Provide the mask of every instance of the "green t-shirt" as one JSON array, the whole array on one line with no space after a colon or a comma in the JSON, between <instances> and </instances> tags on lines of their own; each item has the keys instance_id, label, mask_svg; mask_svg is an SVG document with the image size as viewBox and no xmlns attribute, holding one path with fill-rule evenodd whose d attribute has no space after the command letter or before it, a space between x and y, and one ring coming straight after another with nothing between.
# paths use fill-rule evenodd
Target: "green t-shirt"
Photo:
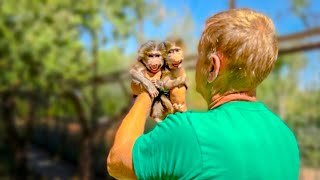
<instances>
[{"instance_id":1,"label":"green t-shirt","mask_svg":"<svg viewBox=\"0 0 320 180\"><path fill-rule=\"evenodd\" d=\"M183 113L177 113L170 115L163 121L157 124L155 128L150 132L139 137L135 143L133 150L133 164L135 173L138 179L197 179L232 180L297 180L299 173L299 152L297 142L293 133L280 118L270 111L263 103L259 102L233 101L224 104L214 109L204 112L194 112L190 111Z\"/></svg>"}]
</instances>

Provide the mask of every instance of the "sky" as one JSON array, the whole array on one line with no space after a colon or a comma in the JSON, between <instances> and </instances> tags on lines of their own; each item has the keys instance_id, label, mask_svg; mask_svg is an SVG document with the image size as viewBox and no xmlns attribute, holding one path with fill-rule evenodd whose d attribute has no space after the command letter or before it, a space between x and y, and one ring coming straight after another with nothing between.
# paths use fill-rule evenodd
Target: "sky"
<instances>
[{"instance_id":1,"label":"sky","mask_svg":"<svg viewBox=\"0 0 320 180\"><path fill-rule=\"evenodd\" d=\"M274 21L278 34L281 35L285 34L292 33L304 30L305 28L301 20L289 12L291 4L291 0L270 0L266 1L250 0L236 0L236 7L244 8L250 8L256 10L265 14L269 16ZM209 17L218 12L228 9L228 0L186 0L164 0L161 1L164 5L166 12L170 17L173 11L173 15L172 20L179 19L179 13L181 17L185 14L184 10L188 10L194 22L195 36L198 38L200 35L204 25L205 20ZM171 29L165 21L161 26L152 26L151 22L146 22L144 31L145 31L147 37L153 36L157 37L161 37L166 35ZM315 12L317 7L320 10L320 1L314 0L312 6ZM169 22L170 25L170 19Z\"/></svg>"},{"instance_id":2,"label":"sky","mask_svg":"<svg viewBox=\"0 0 320 180\"><path fill-rule=\"evenodd\" d=\"M146 40L154 39L157 40L163 40L173 35L183 37L187 39L187 42L190 46L190 52L195 53L198 40L200 37L206 19L216 13L228 9L228 0L161 0L159 1L163 8L158 8L163 11L164 19L160 24L156 25L150 20L145 20L143 31ZM301 19L294 15L290 10L293 0L270 0L266 1L258 0L236 0L236 8L250 8L267 15L273 20L278 34L283 35L299 32L305 30L306 28ZM320 50L316 50L305 53L308 62L306 67L299 76L300 78L300 86L302 87L311 86L315 84L320 88ZM124 45L126 54L135 54L139 46L139 45L135 38L131 37ZM320 0L306 0L310 2L309 12L317 12L320 17ZM319 17L314 24L310 26L320 26L320 19ZM110 43L104 47L107 48L115 45ZM87 36L81 38L86 42L88 42ZM105 28L105 33L108 33L108 24ZM302 0L294 0L298 2ZM178 31L181 34L177 34ZM319 36L317 40L320 40Z\"/></svg>"},{"instance_id":3,"label":"sky","mask_svg":"<svg viewBox=\"0 0 320 180\"><path fill-rule=\"evenodd\" d=\"M155 26L150 22L146 22L144 26L144 32L148 39L164 39L171 34L173 24L179 24L179 20L183 20L180 16L190 16L193 20L193 28L191 31L191 35L193 35L195 41L192 41L193 46L192 50L195 51L197 45L197 41L200 37L205 22L207 18L218 12L228 9L228 0L174 0L163 0L162 2L169 17L168 21L159 26ZM306 28L301 19L294 15L290 10L292 6L292 0L270 0L266 1L256 0L236 0L236 8L250 8L268 15L274 22L277 32L280 36L283 35L299 32L305 30ZM300 73L300 86L303 88L315 85L320 86L320 50L316 50L305 53L308 62L305 69ZM320 13L320 0L309 0L310 4L310 8L307 9L312 12L316 12ZM128 51L136 51L137 47L137 43L133 41L134 45L129 45L129 47L134 48ZM190 29L182 29L182 33L186 31L190 35ZM180 26L184 26L182 22ZM318 25L320 25L318 20Z\"/></svg>"}]
</instances>

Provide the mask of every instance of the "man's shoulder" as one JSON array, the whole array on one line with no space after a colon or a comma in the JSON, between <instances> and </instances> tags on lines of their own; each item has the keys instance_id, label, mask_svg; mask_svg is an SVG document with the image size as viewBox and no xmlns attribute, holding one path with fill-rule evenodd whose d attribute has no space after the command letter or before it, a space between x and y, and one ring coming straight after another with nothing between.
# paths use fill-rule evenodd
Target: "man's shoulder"
<instances>
[{"instance_id":1,"label":"man's shoulder","mask_svg":"<svg viewBox=\"0 0 320 180\"><path fill-rule=\"evenodd\" d=\"M174 116L176 117L172 119L180 119L181 123L183 123L187 124L191 126L195 126L200 125L207 121L208 121L212 123L216 122L214 120L218 119L220 117L221 113L221 109L212 109L214 110L196 111L193 110L191 112L190 110L183 113L176 113L172 115L170 115L167 117Z\"/></svg>"},{"instance_id":2,"label":"man's shoulder","mask_svg":"<svg viewBox=\"0 0 320 180\"><path fill-rule=\"evenodd\" d=\"M208 119L210 118L211 120L216 113L214 110L213 112L209 111L187 111L185 112L179 112L172 114L168 115L163 121L157 124L157 126L161 127L166 126L172 127L175 126L183 128L188 127L186 126L191 127L198 123L199 123L203 120Z\"/></svg>"},{"instance_id":3,"label":"man's shoulder","mask_svg":"<svg viewBox=\"0 0 320 180\"><path fill-rule=\"evenodd\" d=\"M210 131L214 131L216 129L220 129L219 125L216 120L219 119L220 110L211 110L207 111L188 111L181 113L180 112L168 115L164 120L156 125L155 130L158 131L168 131L165 133L174 133L175 135L180 134L187 136L193 136L198 138L199 134L199 131L202 131L202 135L209 126L210 130Z\"/></svg>"},{"instance_id":4,"label":"man's shoulder","mask_svg":"<svg viewBox=\"0 0 320 180\"><path fill-rule=\"evenodd\" d=\"M187 121L194 121L198 119L205 118L209 116L211 116L215 114L219 113L220 110L218 109L214 109L216 110L211 110L199 111L189 110L185 112L179 112L172 114L169 115L165 118L173 120L178 119L182 120L182 122Z\"/></svg>"},{"instance_id":5,"label":"man's shoulder","mask_svg":"<svg viewBox=\"0 0 320 180\"><path fill-rule=\"evenodd\" d=\"M193 133L192 123L189 121L192 119L189 111L185 112L182 112L184 113L179 112L172 114L168 115L164 120L158 123L157 124L154 129L154 131L167 131L167 133L168 133L172 132L176 134L183 133Z\"/></svg>"},{"instance_id":6,"label":"man's shoulder","mask_svg":"<svg viewBox=\"0 0 320 180\"><path fill-rule=\"evenodd\" d=\"M173 175L176 177L183 175L189 179L191 179L200 173L202 162L201 149L199 145L197 136L188 118L188 113L177 113L167 116L163 121L158 123L150 132L141 136L137 139L133 148L133 160L135 172L139 180L140 179L165 179Z\"/></svg>"},{"instance_id":7,"label":"man's shoulder","mask_svg":"<svg viewBox=\"0 0 320 180\"><path fill-rule=\"evenodd\" d=\"M192 116L189 111L181 113L180 112L168 115L164 120L156 124L152 130L145 134L139 137L137 141L140 143L142 142L146 143L151 142L154 144L164 145L168 145L168 147L172 146L175 144L179 144L185 146L198 146L198 139L196 129L194 125L194 121L193 114Z\"/></svg>"},{"instance_id":8,"label":"man's shoulder","mask_svg":"<svg viewBox=\"0 0 320 180\"><path fill-rule=\"evenodd\" d=\"M139 139L143 139L147 140L152 139L151 141L154 143L158 142L160 144L165 144L171 146L176 143L180 144L184 146L197 146L199 145L198 138L198 129L196 121L198 121L197 115L194 114L194 112L187 111L182 113L178 112L173 114L168 115L164 120L156 124L156 125L151 131L146 134L142 135ZM156 137L156 141L152 138Z\"/></svg>"}]
</instances>

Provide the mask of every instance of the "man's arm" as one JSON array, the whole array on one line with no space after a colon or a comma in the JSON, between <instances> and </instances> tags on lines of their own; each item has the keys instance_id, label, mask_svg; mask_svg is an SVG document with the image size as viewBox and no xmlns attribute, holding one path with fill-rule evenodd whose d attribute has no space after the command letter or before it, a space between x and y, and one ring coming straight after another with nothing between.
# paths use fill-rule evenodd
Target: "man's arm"
<instances>
[{"instance_id":1,"label":"man's arm","mask_svg":"<svg viewBox=\"0 0 320 180\"><path fill-rule=\"evenodd\" d=\"M109 174L114 177L118 179L135 179L136 177L132 165L132 151L135 141L139 136L143 134L146 120L150 113L151 105L152 105L152 101L149 95L145 92L144 92L137 96L135 103L126 116L123 120L116 134L114 144L109 153L107 161L107 166Z\"/></svg>"}]
</instances>

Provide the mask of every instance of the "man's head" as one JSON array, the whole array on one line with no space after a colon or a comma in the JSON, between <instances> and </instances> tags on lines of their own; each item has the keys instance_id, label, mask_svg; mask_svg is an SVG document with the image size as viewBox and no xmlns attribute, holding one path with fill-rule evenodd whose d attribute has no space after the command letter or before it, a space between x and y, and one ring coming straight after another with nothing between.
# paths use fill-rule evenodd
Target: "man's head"
<instances>
[{"instance_id":1,"label":"man's head","mask_svg":"<svg viewBox=\"0 0 320 180\"><path fill-rule=\"evenodd\" d=\"M198 58L196 72L196 79L197 89L209 103L214 95L221 94L240 92L254 91L259 84L265 79L272 69L278 53L278 44L274 26L272 20L264 15L248 9L234 9L219 13L209 18L206 22L205 27L198 45Z\"/></svg>"}]
</instances>

